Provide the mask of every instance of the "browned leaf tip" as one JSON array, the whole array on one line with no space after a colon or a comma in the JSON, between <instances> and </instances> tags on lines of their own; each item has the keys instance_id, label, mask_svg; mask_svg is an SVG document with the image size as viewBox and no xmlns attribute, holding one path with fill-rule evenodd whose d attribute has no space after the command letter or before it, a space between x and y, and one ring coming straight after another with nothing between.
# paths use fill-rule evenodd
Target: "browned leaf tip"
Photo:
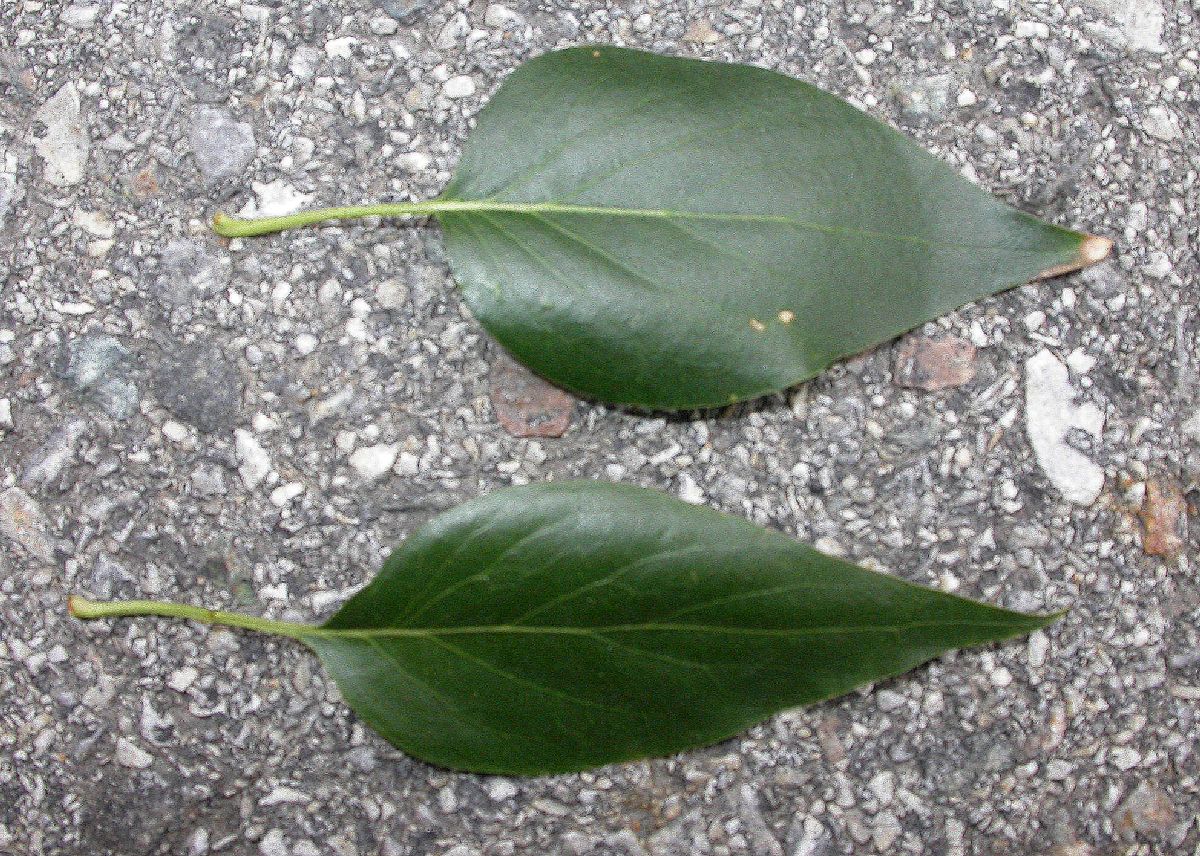
<instances>
[{"instance_id":1,"label":"browned leaf tip","mask_svg":"<svg viewBox=\"0 0 1200 856\"><path fill-rule=\"evenodd\" d=\"M1113 244L1112 240L1100 236L1086 235L1081 242L1076 258L1072 261L1049 268L1038 274L1034 279L1039 280L1055 277L1082 269L1103 260L1110 254Z\"/></svg>"}]
</instances>

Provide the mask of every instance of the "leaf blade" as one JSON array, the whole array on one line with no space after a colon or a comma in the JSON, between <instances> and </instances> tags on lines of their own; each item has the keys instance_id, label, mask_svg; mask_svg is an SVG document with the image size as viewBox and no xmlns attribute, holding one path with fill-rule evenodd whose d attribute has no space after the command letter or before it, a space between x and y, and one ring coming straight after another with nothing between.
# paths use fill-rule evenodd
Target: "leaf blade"
<instances>
[{"instance_id":1,"label":"leaf blade","mask_svg":"<svg viewBox=\"0 0 1200 856\"><path fill-rule=\"evenodd\" d=\"M584 481L507 489L466 504L430 522L391 556L377 578L305 641L320 655L348 701L368 723L405 751L445 766L484 772L527 774L575 770L648 755L662 755L721 739L783 708L831 697L862 683L900 673L950 648L1005 638L1042 626L1053 618L1015 613L915 586L817 553L777 533L646 490Z\"/></svg>"},{"instance_id":2,"label":"leaf blade","mask_svg":"<svg viewBox=\"0 0 1200 856\"><path fill-rule=\"evenodd\" d=\"M584 47L543 55L514 72L481 113L443 202L478 208L435 211L445 230L448 256L470 308L485 327L520 360L566 388L607 401L672 409L726 404L786 388L849 356L965 303L1040 276L1092 261L1083 235L1040 222L999 202L886 126L818 89L763 69L667 57L624 49Z\"/></svg>"}]
</instances>

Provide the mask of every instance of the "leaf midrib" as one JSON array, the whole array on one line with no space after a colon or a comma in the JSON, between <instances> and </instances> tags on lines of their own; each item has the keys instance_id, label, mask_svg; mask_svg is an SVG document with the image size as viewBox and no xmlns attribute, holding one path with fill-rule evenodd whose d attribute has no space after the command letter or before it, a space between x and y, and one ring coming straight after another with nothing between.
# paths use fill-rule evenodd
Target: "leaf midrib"
<instances>
[{"instance_id":1,"label":"leaf midrib","mask_svg":"<svg viewBox=\"0 0 1200 856\"><path fill-rule=\"evenodd\" d=\"M425 203L418 203L412 213L442 214L499 213L519 214L537 217L546 214L560 214L670 220L684 220L740 223L767 223L814 231L830 235L895 241L922 246L980 250L986 249L1003 250L1007 252L1045 254L1045 248L1016 247L1009 244L981 244L937 241L917 236L835 226L800 219L787 215L697 211L609 206L582 205L554 202L520 203L493 199L469 200L438 198Z\"/></svg>"},{"instance_id":2,"label":"leaf midrib","mask_svg":"<svg viewBox=\"0 0 1200 856\"><path fill-rule=\"evenodd\" d=\"M309 626L304 635L328 638L422 638L470 635L566 635L593 636L606 633L655 632L710 633L770 637L880 633L896 633L912 630L969 626L980 628L1011 628L1015 631L1025 629L1023 625L1009 621L935 620L891 625L834 625L803 628L771 628L655 622L584 626L499 624L493 625L418 628L402 627L355 628L350 629Z\"/></svg>"}]
</instances>

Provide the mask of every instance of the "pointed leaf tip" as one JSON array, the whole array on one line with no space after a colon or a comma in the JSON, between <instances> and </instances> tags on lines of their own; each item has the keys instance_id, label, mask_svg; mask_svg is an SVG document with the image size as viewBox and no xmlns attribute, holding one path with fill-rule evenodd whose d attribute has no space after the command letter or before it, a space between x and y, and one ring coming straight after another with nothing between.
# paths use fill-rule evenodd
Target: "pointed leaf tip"
<instances>
[{"instance_id":1,"label":"pointed leaf tip","mask_svg":"<svg viewBox=\"0 0 1200 856\"><path fill-rule=\"evenodd\" d=\"M1107 258L1113 248L1113 240L1104 237L1093 235L1084 235L1081 239L1076 257L1071 261L1044 270L1035 277L1035 281L1052 278L1077 271L1099 262Z\"/></svg>"}]
</instances>

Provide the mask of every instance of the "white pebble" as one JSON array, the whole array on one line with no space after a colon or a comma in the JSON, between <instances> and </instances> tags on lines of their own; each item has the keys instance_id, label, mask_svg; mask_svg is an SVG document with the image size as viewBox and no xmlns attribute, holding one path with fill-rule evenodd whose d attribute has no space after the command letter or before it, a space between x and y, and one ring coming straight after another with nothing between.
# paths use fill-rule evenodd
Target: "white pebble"
<instances>
[{"instance_id":1,"label":"white pebble","mask_svg":"<svg viewBox=\"0 0 1200 856\"><path fill-rule=\"evenodd\" d=\"M194 667L190 666L186 666L174 671L168 678L167 683L168 687L178 692L185 692L195 681L199 675L199 671Z\"/></svg>"},{"instance_id":2,"label":"white pebble","mask_svg":"<svg viewBox=\"0 0 1200 856\"><path fill-rule=\"evenodd\" d=\"M964 89L957 95L957 102L958 106L963 107L974 106L977 102L977 97L974 92L968 89Z\"/></svg>"},{"instance_id":3,"label":"white pebble","mask_svg":"<svg viewBox=\"0 0 1200 856\"><path fill-rule=\"evenodd\" d=\"M681 473L679 477L679 497L684 501L691 504L700 504L704 502L705 496L703 491L692 476L686 473Z\"/></svg>"},{"instance_id":4,"label":"white pebble","mask_svg":"<svg viewBox=\"0 0 1200 856\"><path fill-rule=\"evenodd\" d=\"M115 755L116 761L123 766L135 769L146 769L153 763L153 757L148 753L127 739L123 737L118 739Z\"/></svg>"},{"instance_id":5,"label":"white pebble","mask_svg":"<svg viewBox=\"0 0 1200 856\"><path fill-rule=\"evenodd\" d=\"M428 168L432 160L431 156L423 152L406 152L396 156L396 161L400 168L407 172L412 173L420 172Z\"/></svg>"},{"instance_id":6,"label":"white pebble","mask_svg":"<svg viewBox=\"0 0 1200 856\"><path fill-rule=\"evenodd\" d=\"M309 333L301 333L296 338L294 344L297 351L302 355L310 355L316 348L319 340L313 335Z\"/></svg>"},{"instance_id":7,"label":"white pebble","mask_svg":"<svg viewBox=\"0 0 1200 856\"><path fill-rule=\"evenodd\" d=\"M1040 668L1045 662L1049 644L1047 635L1043 631L1039 630L1033 632L1030 636L1027 643L1027 652L1030 665L1035 668Z\"/></svg>"},{"instance_id":8,"label":"white pebble","mask_svg":"<svg viewBox=\"0 0 1200 856\"><path fill-rule=\"evenodd\" d=\"M1130 747L1119 747L1110 751L1107 759L1120 770L1127 771L1137 766L1141 761L1141 756L1138 751Z\"/></svg>"},{"instance_id":9,"label":"white pebble","mask_svg":"<svg viewBox=\"0 0 1200 856\"><path fill-rule=\"evenodd\" d=\"M1049 28L1047 24L1041 22L1031 21L1016 21L1014 33L1017 38L1047 38L1049 35Z\"/></svg>"},{"instance_id":10,"label":"white pebble","mask_svg":"<svg viewBox=\"0 0 1200 856\"><path fill-rule=\"evenodd\" d=\"M271 462L269 456L253 435L244 429L235 429L235 450L240 463L239 472L247 488L254 488L267 476L271 469Z\"/></svg>"},{"instance_id":11,"label":"white pebble","mask_svg":"<svg viewBox=\"0 0 1200 856\"><path fill-rule=\"evenodd\" d=\"M263 856L289 856L289 850L282 831L278 829L270 829L259 842L259 853Z\"/></svg>"},{"instance_id":12,"label":"white pebble","mask_svg":"<svg viewBox=\"0 0 1200 856\"><path fill-rule=\"evenodd\" d=\"M285 506L298 496L304 492L305 488L303 484L299 482L292 482L280 486L274 489L270 495L270 500L273 505L281 508Z\"/></svg>"},{"instance_id":13,"label":"white pebble","mask_svg":"<svg viewBox=\"0 0 1200 856\"><path fill-rule=\"evenodd\" d=\"M163 434L170 440L176 443L180 443L187 439L188 435L188 431L187 427L173 420L169 420L163 424L161 429Z\"/></svg>"},{"instance_id":14,"label":"white pebble","mask_svg":"<svg viewBox=\"0 0 1200 856\"><path fill-rule=\"evenodd\" d=\"M394 444L378 444L357 449L349 458L349 464L364 481L372 481L379 478L391 469L397 458L398 446Z\"/></svg>"},{"instance_id":15,"label":"white pebble","mask_svg":"<svg viewBox=\"0 0 1200 856\"><path fill-rule=\"evenodd\" d=\"M466 98L474 94L476 88L473 79L467 75L460 75L449 78L443 86L443 93L447 98L454 99Z\"/></svg>"}]
</instances>

